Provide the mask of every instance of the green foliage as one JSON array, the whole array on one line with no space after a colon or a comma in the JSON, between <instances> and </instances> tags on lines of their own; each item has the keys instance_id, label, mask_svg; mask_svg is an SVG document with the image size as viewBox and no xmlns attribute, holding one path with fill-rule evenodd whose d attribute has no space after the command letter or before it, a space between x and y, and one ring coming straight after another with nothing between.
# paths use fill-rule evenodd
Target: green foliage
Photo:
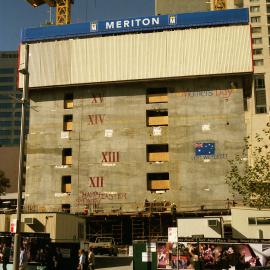
<instances>
[{"instance_id":1,"label":"green foliage","mask_svg":"<svg viewBox=\"0 0 270 270\"><path fill-rule=\"evenodd\" d=\"M10 179L6 178L4 172L0 170L0 195L2 195L6 190L6 188L10 187L9 180Z\"/></svg>"},{"instance_id":2,"label":"green foliage","mask_svg":"<svg viewBox=\"0 0 270 270\"><path fill-rule=\"evenodd\" d=\"M267 123L266 128L262 130L262 134L256 134L254 146L250 144L250 138L248 137L244 138L245 144L241 155L236 155L233 160L228 160L230 169L226 176L226 182L232 190L233 194L238 194L243 198L243 204L260 209L263 208L270 208L270 123ZM247 158L248 154L250 155L250 159Z\"/></svg>"}]
</instances>

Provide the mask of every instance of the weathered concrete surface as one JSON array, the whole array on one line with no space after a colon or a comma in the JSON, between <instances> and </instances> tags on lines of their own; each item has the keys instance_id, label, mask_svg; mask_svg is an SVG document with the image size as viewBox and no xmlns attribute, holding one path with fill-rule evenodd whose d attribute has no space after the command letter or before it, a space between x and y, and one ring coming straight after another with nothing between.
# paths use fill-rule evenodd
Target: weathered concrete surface
<instances>
[{"instance_id":1,"label":"weathered concrete surface","mask_svg":"<svg viewBox=\"0 0 270 270\"><path fill-rule=\"evenodd\" d=\"M136 83L48 89L31 91L31 105L37 109L31 111L30 132L28 137L27 178L25 206L38 211L40 207L46 211L60 210L62 204L71 204L71 212L83 211L84 206L99 207L105 210L119 209L123 212L137 211L144 208L144 201L165 200L176 204L178 210L186 210L199 209L202 205L207 209L225 208L227 198L232 198L224 179L227 167L227 159L241 150L242 139L245 135L242 82L241 77L218 77ZM146 127L146 112L150 109L168 109L169 126L160 127L162 136L154 136L153 127ZM147 172L169 172L170 188L164 194L151 193L147 188ZM146 144L169 144L169 162L147 162L146 157ZM168 87L168 103L146 104L146 90L150 87ZM215 143L215 155L206 158L195 156L195 144L204 142ZM73 114L73 131L67 133L68 138L63 137L63 115ZM62 194L62 178L66 175L72 175L72 194ZM62 166L62 148L72 148L72 166ZM74 109L64 109L63 101L65 93L74 93ZM119 156L119 160L109 161L108 152Z\"/></svg>"}]
</instances>

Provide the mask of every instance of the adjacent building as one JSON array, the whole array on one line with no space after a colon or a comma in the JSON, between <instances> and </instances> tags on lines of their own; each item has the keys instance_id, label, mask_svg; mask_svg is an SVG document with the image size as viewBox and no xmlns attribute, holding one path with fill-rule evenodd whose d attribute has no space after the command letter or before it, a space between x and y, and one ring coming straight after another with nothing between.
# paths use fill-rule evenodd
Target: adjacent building
<instances>
[{"instance_id":1,"label":"adjacent building","mask_svg":"<svg viewBox=\"0 0 270 270\"><path fill-rule=\"evenodd\" d=\"M20 128L21 106L20 100L22 95L20 91L17 90L17 82L18 52L14 51L1 51L0 54L0 146L19 146ZM28 112L27 117L26 124L28 128ZM26 110L29 112L29 108ZM28 129L27 127L26 133Z\"/></svg>"},{"instance_id":2,"label":"adjacent building","mask_svg":"<svg viewBox=\"0 0 270 270\"><path fill-rule=\"evenodd\" d=\"M17 87L18 51L0 51L0 170L4 172L6 177L10 180L10 188L7 189L5 193L0 196L0 211L9 211L16 208L17 194L17 189L18 167L20 135L21 119L21 102L22 93ZM28 132L29 116L29 105L26 108L26 133Z\"/></svg>"}]
</instances>

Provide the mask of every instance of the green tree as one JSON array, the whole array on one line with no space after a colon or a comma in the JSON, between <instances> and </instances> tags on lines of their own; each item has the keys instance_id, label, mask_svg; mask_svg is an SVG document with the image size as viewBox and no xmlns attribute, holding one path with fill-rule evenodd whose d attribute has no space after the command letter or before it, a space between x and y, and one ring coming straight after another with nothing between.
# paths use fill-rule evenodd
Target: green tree
<instances>
[{"instance_id":1,"label":"green tree","mask_svg":"<svg viewBox=\"0 0 270 270\"><path fill-rule=\"evenodd\" d=\"M263 208L270 208L270 123L267 123L266 127L260 134L256 134L255 141L252 146L250 142L250 137L246 137L243 142L245 142L242 154L236 155L233 159L229 160L229 170L226 176L226 182L230 187L234 195L239 194L242 198L244 205L260 209Z\"/></svg>"},{"instance_id":2,"label":"green tree","mask_svg":"<svg viewBox=\"0 0 270 270\"><path fill-rule=\"evenodd\" d=\"M5 192L8 187L10 187L10 182L9 184L10 180L9 179L5 177L5 173L4 172L0 170L0 195L1 195Z\"/></svg>"}]
</instances>

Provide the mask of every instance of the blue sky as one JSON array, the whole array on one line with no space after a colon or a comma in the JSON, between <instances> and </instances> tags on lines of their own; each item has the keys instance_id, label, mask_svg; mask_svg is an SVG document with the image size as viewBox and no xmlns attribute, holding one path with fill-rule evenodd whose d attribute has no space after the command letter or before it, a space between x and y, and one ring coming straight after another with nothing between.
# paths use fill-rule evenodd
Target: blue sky
<instances>
[{"instance_id":1,"label":"blue sky","mask_svg":"<svg viewBox=\"0 0 270 270\"><path fill-rule=\"evenodd\" d=\"M37 27L49 21L50 15L49 8L46 4L37 8L32 8L30 4L25 0L0 0L0 51L17 50L20 40L20 33L21 29L31 27ZM154 15L154 0L74 0L74 4L72 8L72 23L84 22L92 20L101 20L134 17L147 16ZM54 18L55 10L52 8L52 14Z\"/></svg>"}]
</instances>

